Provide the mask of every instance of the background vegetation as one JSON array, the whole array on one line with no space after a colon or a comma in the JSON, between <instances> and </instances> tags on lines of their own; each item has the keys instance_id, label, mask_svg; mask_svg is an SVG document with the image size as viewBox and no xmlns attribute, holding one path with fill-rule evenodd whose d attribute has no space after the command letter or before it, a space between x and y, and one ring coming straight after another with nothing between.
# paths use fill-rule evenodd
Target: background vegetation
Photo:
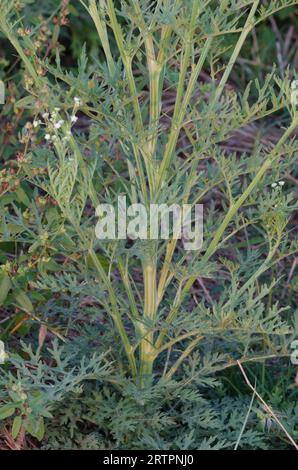
<instances>
[{"instance_id":1,"label":"background vegetation","mask_svg":"<svg viewBox=\"0 0 298 470\"><path fill-rule=\"evenodd\" d=\"M251 2L196 2L206 12L191 24L193 1L131 2L57 0L6 2L0 22L0 77L6 84L6 104L1 106L0 195L0 336L8 355L0 373L0 448L167 449L291 449L297 439L297 368L290 362L291 344L296 337L298 325L297 226L297 116L290 104L290 82L295 78L298 62L298 30L297 1ZM181 246L143 244L138 242L100 243L94 239L94 208L99 201L112 202L117 194L129 194L130 200L153 200L154 191L163 181L165 189L158 194L163 201L183 200L187 186L192 204L200 196L205 218L203 259L184 255ZM215 38L198 73L174 149L171 163L159 177L173 118L177 117L192 73L209 37ZM217 244L213 242L226 215L253 181L268 154L273 163L260 178ZM164 53L163 86L152 92L155 74L148 75L148 46L143 40L152 36L155 42L153 48ZM226 81L221 81L251 9L259 3L252 21L257 23L246 39ZM148 291L160 296L159 309L150 310L146 286L152 282L152 271L157 272L158 286L149 286ZM159 26L172 29L169 43L159 41ZM157 158L151 167L142 153L144 142ZM151 344L161 336L158 354L150 364ZM134 174L134 153L144 159ZM168 312L174 312L170 328L165 322ZM188 51L187 36L191 31L195 33ZM218 83L223 83L222 100L218 95ZM126 47L121 51L121 33ZM184 58L189 59L183 74Z\"/></svg>"}]
</instances>

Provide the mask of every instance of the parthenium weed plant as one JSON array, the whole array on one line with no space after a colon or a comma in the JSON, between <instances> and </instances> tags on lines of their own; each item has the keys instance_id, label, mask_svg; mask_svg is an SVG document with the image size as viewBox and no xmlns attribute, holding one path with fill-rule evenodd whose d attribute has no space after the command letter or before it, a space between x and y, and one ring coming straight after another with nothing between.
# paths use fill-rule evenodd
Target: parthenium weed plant
<instances>
[{"instance_id":1,"label":"parthenium weed plant","mask_svg":"<svg viewBox=\"0 0 298 470\"><path fill-rule=\"evenodd\" d=\"M57 205L41 218L34 204L27 203L28 219L14 203L3 216L6 239L31 244L30 250L39 256L38 277L30 282L31 290L79 299L80 311L87 299L110 328L107 357L112 360L112 382L130 381L144 394L158 386L170 386L176 380L183 386L190 382L212 384L205 376L235 365L238 358L242 363L289 355L288 345L294 336L293 313L270 300L278 279L262 282L280 260L296 252L298 245L288 240L287 223L295 205L290 192L278 183L296 157L298 148L293 133L298 123L296 103L291 102L291 82L295 77L290 69L282 78L273 70L261 84L257 79L240 95L228 84L242 47L253 29L283 8L298 4L289 0L260 1L212 0L135 1L89 0L81 3L92 19L98 35L98 56L89 58L83 45L77 71L69 71L62 65L58 50L55 57L43 58L36 49L34 39L37 29L26 34L23 18L19 18L12 1L6 0L1 8L0 28L17 52L24 65L24 83L28 94L14 106L31 108L34 118L31 133L34 137L34 146L28 139L20 176L54 200ZM204 241L201 250L185 251L180 240L98 240L95 235L96 209L99 203L106 202L116 205L117 195L125 195L129 203L143 203L149 211L150 204L204 204ZM287 110L287 125L278 143L269 149L257 142L251 154L227 152L222 145L236 130L252 122L273 116L277 120ZM218 282L218 290L212 299L204 286L204 297L198 302L194 289L196 282L211 278ZM35 311L29 291L17 304L27 314L43 324L45 320ZM246 252L238 248L238 235L244 233L247 238ZM249 240L258 236L258 250L251 250ZM53 334L67 336L67 328L53 329ZM15 286L6 271L7 292ZM37 176L35 169L41 167L46 170ZM228 48L226 38L235 38ZM62 255L68 262L63 264L58 262ZM79 126L80 122L88 124L87 130Z\"/></svg>"}]
</instances>

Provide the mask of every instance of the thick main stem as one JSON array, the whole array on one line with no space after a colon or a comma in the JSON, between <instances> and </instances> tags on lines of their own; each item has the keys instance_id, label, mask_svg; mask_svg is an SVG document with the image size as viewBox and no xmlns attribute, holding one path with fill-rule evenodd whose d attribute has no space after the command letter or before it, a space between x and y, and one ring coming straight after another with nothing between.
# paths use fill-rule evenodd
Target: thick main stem
<instances>
[{"instance_id":1,"label":"thick main stem","mask_svg":"<svg viewBox=\"0 0 298 470\"><path fill-rule=\"evenodd\" d=\"M156 265L154 261L148 261L143 265L144 287L144 313L142 325L140 329L142 336L140 346L140 382L142 387L151 384L152 380L153 365L156 354L155 355L154 338L154 327L156 316L157 295L156 290Z\"/></svg>"}]
</instances>

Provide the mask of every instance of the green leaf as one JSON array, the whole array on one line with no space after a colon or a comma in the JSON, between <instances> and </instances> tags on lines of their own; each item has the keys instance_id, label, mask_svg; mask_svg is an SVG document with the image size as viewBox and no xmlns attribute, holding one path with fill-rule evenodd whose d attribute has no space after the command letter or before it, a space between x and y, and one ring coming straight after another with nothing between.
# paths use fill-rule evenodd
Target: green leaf
<instances>
[{"instance_id":1,"label":"green leaf","mask_svg":"<svg viewBox=\"0 0 298 470\"><path fill-rule=\"evenodd\" d=\"M0 420L2 420L8 417L9 417L14 414L15 410L15 406L12 402L11 404L7 404L2 406L0 409Z\"/></svg>"},{"instance_id":2,"label":"green leaf","mask_svg":"<svg viewBox=\"0 0 298 470\"><path fill-rule=\"evenodd\" d=\"M13 439L17 439L16 438L19 433L20 429L22 425L22 420L21 416L16 416L14 419L12 427L12 431L11 432Z\"/></svg>"},{"instance_id":3,"label":"green leaf","mask_svg":"<svg viewBox=\"0 0 298 470\"><path fill-rule=\"evenodd\" d=\"M32 417L31 419L27 421L26 425L26 429L29 434L36 438L40 441L43 439L45 431L44 420L41 416L37 421L36 419Z\"/></svg>"},{"instance_id":4,"label":"green leaf","mask_svg":"<svg viewBox=\"0 0 298 470\"><path fill-rule=\"evenodd\" d=\"M13 235L18 234L24 231L24 227L21 226L17 224L13 223L9 223L7 224L7 228L8 230L10 235Z\"/></svg>"},{"instance_id":5,"label":"green leaf","mask_svg":"<svg viewBox=\"0 0 298 470\"><path fill-rule=\"evenodd\" d=\"M44 420L42 416L39 420L38 424L38 428L36 433L36 437L40 442L43 439L45 432Z\"/></svg>"},{"instance_id":6,"label":"green leaf","mask_svg":"<svg viewBox=\"0 0 298 470\"><path fill-rule=\"evenodd\" d=\"M33 253L40 245L40 241L38 240L37 240L29 247L28 251L29 253Z\"/></svg>"},{"instance_id":7,"label":"green leaf","mask_svg":"<svg viewBox=\"0 0 298 470\"><path fill-rule=\"evenodd\" d=\"M101 255L97 254L96 255L97 257L102 266L106 273L108 273L109 267L109 260L105 257ZM94 262L89 254L87 257L87 261L88 267L95 267Z\"/></svg>"},{"instance_id":8,"label":"green leaf","mask_svg":"<svg viewBox=\"0 0 298 470\"><path fill-rule=\"evenodd\" d=\"M11 282L9 277L7 273L2 272L0 275L0 306L3 304L7 297L9 291L11 287Z\"/></svg>"},{"instance_id":9,"label":"green leaf","mask_svg":"<svg viewBox=\"0 0 298 470\"><path fill-rule=\"evenodd\" d=\"M23 204L28 207L29 207L31 203L29 198L24 190L21 186L19 186L16 191L15 190L19 202Z\"/></svg>"},{"instance_id":10,"label":"green leaf","mask_svg":"<svg viewBox=\"0 0 298 470\"><path fill-rule=\"evenodd\" d=\"M9 204L10 204L15 201L16 197L16 193L14 192L7 194L1 196L0 207L4 207Z\"/></svg>"},{"instance_id":11,"label":"green leaf","mask_svg":"<svg viewBox=\"0 0 298 470\"><path fill-rule=\"evenodd\" d=\"M29 313L33 313L34 309L33 305L31 301L24 291L20 290L15 294L15 299L17 303L20 307L23 310Z\"/></svg>"},{"instance_id":12,"label":"green leaf","mask_svg":"<svg viewBox=\"0 0 298 470\"><path fill-rule=\"evenodd\" d=\"M27 96L17 101L14 106L15 111L17 111L18 108L32 108L35 103L35 97L31 96Z\"/></svg>"}]
</instances>

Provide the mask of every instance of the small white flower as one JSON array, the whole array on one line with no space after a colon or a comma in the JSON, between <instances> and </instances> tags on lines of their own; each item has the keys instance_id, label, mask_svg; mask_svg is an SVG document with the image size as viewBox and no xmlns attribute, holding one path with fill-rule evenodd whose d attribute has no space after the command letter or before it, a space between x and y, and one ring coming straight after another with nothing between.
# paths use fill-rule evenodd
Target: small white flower
<instances>
[{"instance_id":1,"label":"small white flower","mask_svg":"<svg viewBox=\"0 0 298 470\"><path fill-rule=\"evenodd\" d=\"M38 126L40 123L40 121L36 120L34 120L33 123L34 128L38 127Z\"/></svg>"},{"instance_id":2,"label":"small white flower","mask_svg":"<svg viewBox=\"0 0 298 470\"><path fill-rule=\"evenodd\" d=\"M3 342L3 341L0 340L0 364L3 364L7 358L8 356L6 352L5 351L5 346Z\"/></svg>"},{"instance_id":3,"label":"small white flower","mask_svg":"<svg viewBox=\"0 0 298 470\"><path fill-rule=\"evenodd\" d=\"M81 103L81 101L79 97L74 97L74 101L75 105L79 106Z\"/></svg>"},{"instance_id":4,"label":"small white flower","mask_svg":"<svg viewBox=\"0 0 298 470\"><path fill-rule=\"evenodd\" d=\"M279 185L282 186L284 186L285 182L283 181L279 181Z\"/></svg>"},{"instance_id":5,"label":"small white flower","mask_svg":"<svg viewBox=\"0 0 298 470\"><path fill-rule=\"evenodd\" d=\"M57 129L58 129L63 125L64 121L65 120L60 120L53 126Z\"/></svg>"},{"instance_id":6,"label":"small white flower","mask_svg":"<svg viewBox=\"0 0 298 470\"><path fill-rule=\"evenodd\" d=\"M46 112L42 114L42 116L45 120L46 119L49 117L49 113L47 112Z\"/></svg>"},{"instance_id":7,"label":"small white flower","mask_svg":"<svg viewBox=\"0 0 298 470\"><path fill-rule=\"evenodd\" d=\"M51 138L50 134L46 134L45 137L46 140L50 140Z\"/></svg>"},{"instance_id":8,"label":"small white flower","mask_svg":"<svg viewBox=\"0 0 298 470\"><path fill-rule=\"evenodd\" d=\"M72 115L70 121L71 119L72 124L73 123L77 122L78 119L79 118L74 115Z\"/></svg>"},{"instance_id":9,"label":"small white flower","mask_svg":"<svg viewBox=\"0 0 298 470\"><path fill-rule=\"evenodd\" d=\"M276 184L275 182L271 184L271 187L274 188L277 186L277 182Z\"/></svg>"}]
</instances>

